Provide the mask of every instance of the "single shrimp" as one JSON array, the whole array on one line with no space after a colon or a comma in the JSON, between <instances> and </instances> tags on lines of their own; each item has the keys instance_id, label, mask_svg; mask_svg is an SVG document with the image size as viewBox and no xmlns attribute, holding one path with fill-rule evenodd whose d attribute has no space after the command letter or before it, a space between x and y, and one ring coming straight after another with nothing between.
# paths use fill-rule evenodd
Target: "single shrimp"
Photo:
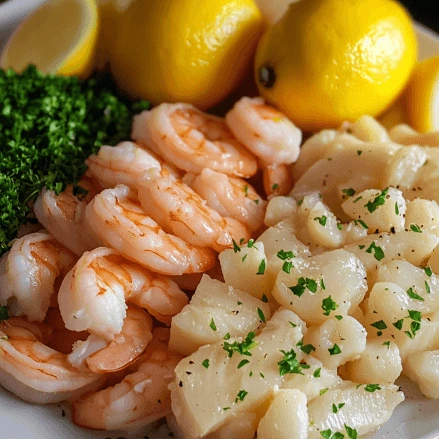
<instances>
[{"instance_id":1,"label":"single shrimp","mask_svg":"<svg viewBox=\"0 0 439 439\"><path fill-rule=\"evenodd\" d=\"M211 249L196 247L173 235L165 233L161 227L142 209L134 191L123 185L119 185L115 188L104 190L93 199L87 206L85 216L88 226L101 241L103 245L116 249L128 258L158 273L173 275L180 275L184 273L191 273L204 272L215 265L216 255Z\"/></svg>"},{"instance_id":2,"label":"single shrimp","mask_svg":"<svg viewBox=\"0 0 439 439\"><path fill-rule=\"evenodd\" d=\"M137 190L139 177L146 171L152 168L160 170L162 167L166 167L173 173L178 174L177 170L167 165L153 153L140 145L132 142L124 141L115 146L102 146L96 155L90 155L85 162L88 166L88 170L91 174L99 183L102 188L112 188L119 184L123 184Z\"/></svg>"},{"instance_id":3,"label":"single shrimp","mask_svg":"<svg viewBox=\"0 0 439 439\"><path fill-rule=\"evenodd\" d=\"M206 201L207 206L218 212L221 216L233 218L243 224L251 231L257 231L263 224L267 202L261 198L253 187L246 181L240 178L226 175L206 168L199 175L191 174L186 174L183 178L183 182L189 186Z\"/></svg>"},{"instance_id":4,"label":"single shrimp","mask_svg":"<svg viewBox=\"0 0 439 439\"><path fill-rule=\"evenodd\" d=\"M131 137L136 141L146 144L155 152L177 167L188 172L200 173L204 168L208 168L231 175L243 177L249 177L257 173L257 162L254 156L241 145L232 134L222 118L216 117L203 112L189 104L177 103L173 104L163 103L151 110L143 112L134 117Z\"/></svg>"},{"instance_id":5,"label":"single shrimp","mask_svg":"<svg viewBox=\"0 0 439 439\"><path fill-rule=\"evenodd\" d=\"M170 324L171 318L179 312L188 302L187 296L180 290L176 284L167 277L153 272L125 258L115 250L101 247L85 253L63 280L58 295L59 308L67 329L78 331L86 330L105 340L113 341L122 330L128 302L145 309L160 321Z\"/></svg>"},{"instance_id":6,"label":"single shrimp","mask_svg":"<svg viewBox=\"0 0 439 439\"><path fill-rule=\"evenodd\" d=\"M72 252L61 245L50 234L37 232L16 240L9 251L0 258L0 305L8 306L13 316L26 316L29 320L42 322L50 305L52 295L56 290L61 279L76 262L77 258Z\"/></svg>"},{"instance_id":7,"label":"single shrimp","mask_svg":"<svg viewBox=\"0 0 439 439\"><path fill-rule=\"evenodd\" d=\"M49 348L45 343L44 332L41 328L41 324L30 323L21 318L11 318L6 321L0 322L0 385L7 389L26 401L39 404L53 403L77 398L86 392L101 388L105 381L105 377L88 371L80 371L72 366L67 359L66 355Z\"/></svg>"},{"instance_id":8,"label":"single shrimp","mask_svg":"<svg viewBox=\"0 0 439 439\"><path fill-rule=\"evenodd\" d=\"M174 378L174 369L181 359L178 355L171 353L165 344L156 339L154 334L154 338L134 371L123 378L122 382L82 397L72 404L72 418L74 423L82 427L101 430L122 430L143 427L171 413L171 406L170 393L168 386Z\"/></svg>"},{"instance_id":9,"label":"single shrimp","mask_svg":"<svg viewBox=\"0 0 439 439\"><path fill-rule=\"evenodd\" d=\"M233 247L233 240L238 241L242 240L247 241L250 237L248 230L238 221L232 218L223 217L215 210L207 206L204 200L188 186L165 170L158 172L151 171L144 175L138 193L139 200L144 211L162 226L165 231L173 233L191 244L201 247L210 247L219 252L226 248Z\"/></svg>"},{"instance_id":10,"label":"single shrimp","mask_svg":"<svg viewBox=\"0 0 439 439\"><path fill-rule=\"evenodd\" d=\"M263 175L263 184L266 195L269 200L276 196L281 196L288 195L291 191L293 187L293 177L292 170L290 165L282 164L276 164L272 165L267 165L262 167Z\"/></svg>"},{"instance_id":11,"label":"single shrimp","mask_svg":"<svg viewBox=\"0 0 439 439\"><path fill-rule=\"evenodd\" d=\"M38 220L52 236L74 253L79 256L86 251L95 248L98 244L93 236L85 226L83 219L86 206L95 195L101 190L89 174L82 178L80 182L75 186L71 185L58 195L54 191L43 189L40 193L34 205L34 211Z\"/></svg>"},{"instance_id":12,"label":"single shrimp","mask_svg":"<svg viewBox=\"0 0 439 439\"><path fill-rule=\"evenodd\" d=\"M244 145L265 164L290 164L296 161L299 155L302 138L302 132L282 113L273 107L266 104L262 98L258 97L252 98L242 97L225 116L226 123L237 139Z\"/></svg>"}]
</instances>

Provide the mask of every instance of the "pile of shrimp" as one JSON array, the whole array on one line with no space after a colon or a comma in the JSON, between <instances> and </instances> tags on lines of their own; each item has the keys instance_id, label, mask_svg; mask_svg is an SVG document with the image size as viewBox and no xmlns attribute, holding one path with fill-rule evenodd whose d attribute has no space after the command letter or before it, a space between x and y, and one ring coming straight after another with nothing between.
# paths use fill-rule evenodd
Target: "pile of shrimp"
<instances>
[{"instance_id":1,"label":"pile of shrimp","mask_svg":"<svg viewBox=\"0 0 439 439\"><path fill-rule=\"evenodd\" d=\"M268 198L289 193L292 186L290 165L298 159L302 132L280 112L264 103L261 98L243 98L222 118L203 113L189 104L162 104L135 117L132 128L132 140L113 146L102 146L97 154L86 159L88 170L79 183L57 195L52 191L43 189L33 207L41 229L18 237L0 260L0 305L7 308L10 317L0 322L0 384L23 399L33 403L71 402L73 423L83 427L104 430L122 430L145 426L168 415L171 410L169 384L174 376L174 369L182 357L168 349L170 320L188 303L188 294L195 289L204 272L221 279L217 255L223 250L245 242L261 232Z\"/></svg>"}]
</instances>

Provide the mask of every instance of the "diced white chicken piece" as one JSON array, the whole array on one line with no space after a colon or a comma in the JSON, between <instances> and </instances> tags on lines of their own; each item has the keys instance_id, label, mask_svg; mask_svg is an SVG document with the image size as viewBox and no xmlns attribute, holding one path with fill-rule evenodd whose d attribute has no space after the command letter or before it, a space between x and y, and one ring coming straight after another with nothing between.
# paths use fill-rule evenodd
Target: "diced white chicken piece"
<instances>
[{"instance_id":1,"label":"diced white chicken piece","mask_svg":"<svg viewBox=\"0 0 439 439\"><path fill-rule=\"evenodd\" d=\"M397 187L403 191L410 189L415 186L424 165L428 157L425 148L417 146L405 146L400 149L389 162L384 171L383 182L386 187L389 186Z\"/></svg>"},{"instance_id":2,"label":"diced white chicken piece","mask_svg":"<svg viewBox=\"0 0 439 439\"><path fill-rule=\"evenodd\" d=\"M406 261L401 261L397 260L381 266L377 272L377 282L390 282L396 284L402 288L411 300L403 303L408 307L405 309L414 309L420 311L424 314L429 314L439 310L439 276L435 275L428 267L425 269L420 268Z\"/></svg>"},{"instance_id":3,"label":"diced white chicken piece","mask_svg":"<svg viewBox=\"0 0 439 439\"><path fill-rule=\"evenodd\" d=\"M254 340L251 336L219 342L199 348L196 352L180 361L175 369L176 379L171 385L172 409L185 438L199 438L215 431L239 413L255 411L268 401L276 388L281 387L283 380L280 363L290 367L286 360L294 357L297 361L295 367L300 367L303 352L298 349L297 344L303 337L300 327L289 324L285 314L278 318L275 314L261 333Z\"/></svg>"},{"instance_id":4,"label":"diced white chicken piece","mask_svg":"<svg viewBox=\"0 0 439 439\"><path fill-rule=\"evenodd\" d=\"M189 304L184 307L180 313L173 317L171 325L169 345L170 349L185 355L189 355L201 346L219 341L228 333L232 337L244 336L252 331L257 331L263 322L261 318L268 320L271 314L268 304L261 301L247 293L233 288L220 281L212 279L204 274Z\"/></svg>"},{"instance_id":5,"label":"diced white chicken piece","mask_svg":"<svg viewBox=\"0 0 439 439\"><path fill-rule=\"evenodd\" d=\"M398 347L395 343L390 341L384 342L379 338L374 338L366 342L366 349L362 352L357 360L347 362L344 367L343 377L354 382L367 384L368 383L393 384L400 375L402 371L402 365Z\"/></svg>"},{"instance_id":6,"label":"diced white chicken piece","mask_svg":"<svg viewBox=\"0 0 439 439\"><path fill-rule=\"evenodd\" d=\"M365 317L365 325L368 331L376 331L382 334L380 338L383 342L388 341L395 342L398 346L402 360L412 353L427 350L431 350L439 348L439 321L431 316L424 316L420 310L423 306L423 302L409 297L404 289L393 283L383 282L378 282L373 287L370 293L367 304L367 311Z\"/></svg>"},{"instance_id":7,"label":"diced white chicken piece","mask_svg":"<svg viewBox=\"0 0 439 439\"><path fill-rule=\"evenodd\" d=\"M418 384L421 391L424 395L430 398L439 399L439 350L433 350L435 351L418 352L408 356L404 363L404 372L410 379Z\"/></svg>"},{"instance_id":8,"label":"diced white chicken piece","mask_svg":"<svg viewBox=\"0 0 439 439\"><path fill-rule=\"evenodd\" d=\"M264 222L267 227L274 226L279 223L279 222L292 217L297 209L297 202L294 198L285 196L278 196L272 198L268 203L266 210Z\"/></svg>"},{"instance_id":9,"label":"diced white chicken piece","mask_svg":"<svg viewBox=\"0 0 439 439\"><path fill-rule=\"evenodd\" d=\"M306 224L309 236L313 244L319 246L331 249L341 247L344 243L344 233L338 228L338 221L334 214L321 202L319 201L309 212Z\"/></svg>"},{"instance_id":10,"label":"diced white chicken piece","mask_svg":"<svg viewBox=\"0 0 439 439\"><path fill-rule=\"evenodd\" d=\"M331 370L325 367L321 361L309 355L303 358L310 367L309 369L303 369L300 374L291 374L285 377L283 388L297 389L304 393L309 401L319 396L322 390L338 386L342 384L342 379L337 374L337 370ZM305 349L310 347L305 345Z\"/></svg>"},{"instance_id":11,"label":"diced white chicken piece","mask_svg":"<svg viewBox=\"0 0 439 439\"><path fill-rule=\"evenodd\" d=\"M261 299L263 295L270 296L273 281L266 271L267 260L264 249L264 245L261 241L257 243L251 239L248 243L240 246L236 245L231 249L226 249L219 254L219 259L225 283L235 288L247 292L256 298Z\"/></svg>"},{"instance_id":12,"label":"diced white chicken piece","mask_svg":"<svg viewBox=\"0 0 439 439\"><path fill-rule=\"evenodd\" d=\"M311 344L316 348L314 354L328 369L334 369L348 361L356 360L366 348L366 341L367 333L365 328L355 319L349 316L344 316L339 320L334 318L326 321L319 326L310 327L302 342L306 345Z\"/></svg>"},{"instance_id":13,"label":"diced white chicken piece","mask_svg":"<svg viewBox=\"0 0 439 439\"><path fill-rule=\"evenodd\" d=\"M346 427L357 431L358 437L368 434L384 424L390 417L395 407L404 400L404 396L397 385L379 386L360 386L352 385L352 387L341 389L331 389L319 397L310 402L308 406L308 413L310 424L308 439L322 439L321 432L330 430L329 438L336 432L342 433L349 438Z\"/></svg>"},{"instance_id":14,"label":"diced white chicken piece","mask_svg":"<svg viewBox=\"0 0 439 439\"><path fill-rule=\"evenodd\" d=\"M341 315L347 315L351 309L356 308L362 300L367 290L366 273L360 260L350 253L341 249L304 259L294 258L290 273L283 271L279 272L272 294L278 303L295 312L308 324L316 325L336 314Z\"/></svg>"},{"instance_id":15,"label":"diced white chicken piece","mask_svg":"<svg viewBox=\"0 0 439 439\"><path fill-rule=\"evenodd\" d=\"M417 199L407 202L407 210L405 216L405 229L418 229L422 231L426 230L438 236L439 236L439 206L437 202L433 200Z\"/></svg>"},{"instance_id":16,"label":"diced white chicken piece","mask_svg":"<svg viewBox=\"0 0 439 439\"><path fill-rule=\"evenodd\" d=\"M257 435L258 439L307 439L308 435L308 424L307 399L304 393L295 389L282 389L276 393L268 409L263 417L260 421L257 431Z\"/></svg>"},{"instance_id":17,"label":"diced white chicken piece","mask_svg":"<svg viewBox=\"0 0 439 439\"><path fill-rule=\"evenodd\" d=\"M375 282L376 271L379 266L394 260L406 260L414 265L421 265L429 258L433 250L439 242L438 237L426 231L422 233L416 233L410 230L405 232L405 230L394 234L382 233L375 235L370 235L354 244L349 244L344 247L345 250L354 254L362 261L368 273L368 278L371 283Z\"/></svg>"},{"instance_id":18,"label":"diced white chicken piece","mask_svg":"<svg viewBox=\"0 0 439 439\"><path fill-rule=\"evenodd\" d=\"M343 218L343 212L340 206L340 200L338 194L339 186L349 181L352 186L359 192L372 187L383 188L380 184L385 167L392 156L400 147L396 145L370 142L366 144L349 141L343 142L338 139L337 148L332 148L330 154L314 163L299 179L292 190L291 195L298 199L312 192L320 191L323 197L323 201L338 218Z\"/></svg>"},{"instance_id":19,"label":"diced white chicken piece","mask_svg":"<svg viewBox=\"0 0 439 439\"><path fill-rule=\"evenodd\" d=\"M368 189L346 200L342 205L344 212L371 233L377 230L382 232L399 231L404 229L404 215L406 211L406 203L401 191L390 187L383 190Z\"/></svg>"}]
</instances>

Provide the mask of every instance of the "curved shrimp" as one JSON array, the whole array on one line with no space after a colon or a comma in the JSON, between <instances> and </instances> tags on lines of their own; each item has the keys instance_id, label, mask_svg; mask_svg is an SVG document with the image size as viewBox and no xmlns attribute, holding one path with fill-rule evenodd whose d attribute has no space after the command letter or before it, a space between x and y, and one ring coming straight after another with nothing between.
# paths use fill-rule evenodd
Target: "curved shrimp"
<instances>
[{"instance_id":1,"label":"curved shrimp","mask_svg":"<svg viewBox=\"0 0 439 439\"><path fill-rule=\"evenodd\" d=\"M78 331L87 331L109 341L116 340L116 335L121 332L126 314L127 302L131 303L146 309L159 320L169 324L172 317L178 313L188 302L188 298L178 287L175 283L166 277L155 273L125 258L117 251L101 247L85 253L63 280L58 295L59 308L67 329Z\"/></svg>"},{"instance_id":2,"label":"curved shrimp","mask_svg":"<svg viewBox=\"0 0 439 439\"><path fill-rule=\"evenodd\" d=\"M104 190L93 199L86 208L85 218L89 227L101 241L103 245L116 249L128 258L137 262L158 273L173 275L180 275L184 273L193 273L206 271L215 265L216 258L215 254L211 249L194 247L183 240L173 235L165 233L159 225L151 218L145 212L141 207L135 193L126 186L119 185L115 188Z\"/></svg>"},{"instance_id":3,"label":"curved shrimp","mask_svg":"<svg viewBox=\"0 0 439 439\"><path fill-rule=\"evenodd\" d=\"M99 183L102 188L112 188L119 184L123 184L137 190L139 177L146 171L152 168L160 170L163 167L167 167L171 173L179 174L176 170L167 165L150 151L139 145L132 142L126 141L114 146L102 146L96 155L90 155L85 162L88 166L88 170Z\"/></svg>"},{"instance_id":4,"label":"curved shrimp","mask_svg":"<svg viewBox=\"0 0 439 439\"><path fill-rule=\"evenodd\" d=\"M263 167L263 182L264 190L269 200L270 199L276 196L288 195L291 191L293 187L293 179L292 170L290 165L282 164L276 164L274 165L267 165Z\"/></svg>"},{"instance_id":5,"label":"curved shrimp","mask_svg":"<svg viewBox=\"0 0 439 439\"><path fill-rule=\"evenodd\" d=\"M183 181L205 200L208 206L218 212L221 216L233 218L243 224L251 231L257 231L263 224L267 202L261 198L253 187L246 181L240 178L226 175L206 168L199 175L187 174L183 177Z\"/></svg>"},{"instance_id":6,"label":"curved shrimp","mask_svg":"<svg viewBox=\"0 0 439 439\"><path fill-rule=\"evenodd\" d=\"M0 304L8 306L12 314L16 316L25 316L31 321L43 321L50 304L52 296L56 288L56 284L76 262L77 258L74 254L60 244L50 234L37 232L16 240L9 251L0 258Z\"/></svg>"},{"instance_id":7,"label":"curved shrimp","mask_svg":"<svg viewBox=\"0 0 439 439\"><path fill-rule=\"evenodd\" d=\"M80 371L72 366L67 359L67 356L46 346L40 324L31 324L20 318L11 318L6 321L0 322L0 384L24 400L34 403L42 404L59 402L64 400L77 398L86 392L95 390L101 387L105 380L104 376L85 371Z\"/></svg>"},{"instance_id":8,"label":"curved shrimp","mask_svg":"<svg viewBox=\"0 0 439 439\"><path fill-rule=\"evenodd\" d=\"M134 117L133 126L131 135L133 139L149 146L155 152L177 167L188 172L200 173L204 168L208 168L231 175L249 177L257 173L257 162L254 156L242 145L238 142L222 119L202 112L190 104L177 103L173 104L163 103L151 110L143 112Z\"/></svg>"},{"instance_id":9,"label":"curved shrimp","mask_svg":"<svg viewBox=\"0 0 439 439\"><path fill-rule=\"evenodd\" d=\"M85 226L83 219L86 206L90 201L101 189L96 186L96 182L86 175L76 186L71 185L57 196L54 191L43 189L40 193L34 205L34 211L38 220L55 239L77 255L81 255L85 251L90 250L98 245L95 239Z\"/></svg>"},{"instance_id":10,"label":"curved shrimp","mask_svg":"<svg viewBox=\"0 0 439 439\"><path fill-rule=\"evenodd\" d=\"M166 416L171 413L170 393L168 386L174 378L174 369L182 357L168 351L166 345L156 339L154 334L154 339L147 349L139 364L134 371L126 376L120 383L97 392L85 395L72 404L72 418L74 423L82 427L101 430L122 430L142 427Z\"/></svg>"},{"instance_id":11,"label":"curved shrimp","mask_svg":"<svg viewBox=\"0 0 439 439\"><path fill-rule=\"evenodd\" d=\"M226 123L237 139L244 145L265 164L290 164L296 161L299 155L302 138L302 132L282 113L273 107L266 104L262 98L258 97L252 98L242 97L225 116Z\"/></svg>"},{"instance_id":12,"label":"curved shrimp","mask_svg":"<svg viewBox=\"0 0 439 439\"><path fill-rule=\"evenodd\" d=\"M248 230L236 219L222 217L218 212L207 206L203 199L187 185L170 174L165 169L160 172L151 171L143 177L138 193L138 197L144 211L148 214L163 227L165 231L173 233L191 244L201 247L210 247L219 252L229 247L233 247L233 240L238 241L242 240L247 241L250 237Z\"/></svg>"}]
</instances>

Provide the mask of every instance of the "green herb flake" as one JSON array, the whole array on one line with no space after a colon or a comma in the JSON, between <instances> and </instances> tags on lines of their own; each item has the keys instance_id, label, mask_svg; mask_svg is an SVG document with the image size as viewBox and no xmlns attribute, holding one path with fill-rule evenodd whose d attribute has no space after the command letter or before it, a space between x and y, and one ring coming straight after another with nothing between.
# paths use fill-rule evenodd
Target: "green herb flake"
<instances>
[{"instance_id":1,"label":"green herb flake","mask_svg":"<svg viewBox=\"0 0 439 439\"><path fill-rule=\"evenodd\" d=\"M373 212L381 206L385 204L386 197L388 193L389 188L386 188L375 197L375 198L364 205L368 210L371 214Z\"/></svg>"},{"instance_id":2,"label":"green herb flake","mask_svg":"<svg viewBox=\"0 0 439 439\"><path fill-rule=\"evenodd\" d=\"M297 326L298 325L292 322L290 320L289 323L293 328L296 328Z\"/></svg>"},{"instance_id":3,"label":"green herb flake","mask_svg":"<svg viewBox=\"0 0 439 439\"><path fill-rule=\"evenodd\" d=\"M352 202L356 203L362 199L364 198L361 196L358 197Z\"/></svg>"},{"instance_id":4,"label":"green herb flake","mask_svg":"<svg viewBox=\"0 0 439 439\"><path fill-rule=\"evenodd\" d=\"M210 327L213 331L217 331L217 328L213 318L212 318L209 325Z\"/></svg>"},{"instance_id":5,"label":"green herb flake","mask_svg":"<svg viewBox=\"0 0 439 439\"><path fill-rule=\"evenodd\" d=\"M247 185L244 186L244 191L245 197L248 197L248 194L249 186Z\"/></svg>"},{"instance_id":6,"label":"green herb flake","mask_svg":"<svg viewBox=\"0 0 439 439\"><path fill-rule=\"evenodd\" d=\"M399 207L397 202L395 202L395 214L398 215L400 214Z\"/></svg>"},{"instance_id":7,"label":"green herb flake","mask_svg":"<svg viewBox=\"0 0 439 439\"><path fill-rule=\"evenodd\" d=\"M234 352L238 352L241 355L252 356L250 350L257 346L257 342L254 340L255 336L255 332L250 332L245 338L243 342L238 342L236 341L232 343L224 342L223 348L228 354L229 358L231 358Z\"/></svg>"},{"instance_id":8,"label":"green herb flake","mask_svg":"<svg viewBox=\"0 0 439 439\"><path fill-rule=\"evenodd\" d=\"M361 150L357 150L357 155L360 156L361 155L363 151Z\"/></svg>"},{"instance_id":9,"label":"green herb flake","mask_svg":"<svg viewBox=\"0 0 439 439\"><path fill-rule=\"evenodd\" d=\"M301 345L300 348L303 352L309 355L311 352L316 350L315 346L312 345L312 344L309 344L305 345Z\"/></svg>"},{"instance_id":10,"label":"green herb flake","mask_svg":"<svg viewBox=\"0 0 439 439\"><path fill-rule=\"evenodd\" d=\"M297 206L301 206L303 203L304 199L303 198L299 200L297 200Z\"/></svg>"},{"instance_id":11,"label":"green herb flake","mask_svg":"<svg viewBox=\"0 0 439 439\"><path fill-rule=\"evenodd\" d=\"M267 298L266 294L263 294L261 299L262 301L262 302L266 303L268 302L268 298Z\"/></svg>"},{"instance_id":12,"label":"green herb flake","mask_svg":"<svg viewBox=\"0 0 439 439\"><path fill-rule=\"evenodd\" d=\"M329 389L330 388L324 388L323 390L322 388L319 392L320 397L321 396L326 393Z\"/></svg>"},{"instance_id":13,"label":"green herb flake","mask_svg":"<svg viewBox=\"0 0 439 439\"><path fill-rule=\"evenodd\" d=\"M324 430L320 431L320 435L325 439L331 439L332 431L333 430L328 429L326 430Z\"/></svg>"},{"instance_id":14,"label":"green herb flake","mask_svg":"<svg viewBox=\"0 0 439 439\"><path fill-rule=\"evenodd\" d=\"M243 360L241 360L238 365L237 368L239 369L243 367L244 366L249 363L249 360L245 359Z\"/></svg>"},{"instance_id":15,"label":"green herb flake","mask_svg":"<svg viewBox=\"0 0 439 439\"><path fill-rule=\"evenodd\" d=\"M243 262L247 259L248 255L249 254L245 254L241 259L242 263Z\"/></svg>"},{"instance_id":16,"label":"green herb flake","mask_svg":"<svg viewBox=\"0 0 439 439\"><path fill-rule=\"evenodd\" d=\"M343 316L341 315L335 315L334 317L338 320L340 320L338 321L342 320Z\"/></svg>"},{"instance_id":17,"label":"green herb flake","mask_svg":"<svg viewBox=\"0 0 439 439\"><path fill-rule=\"evenodd\" d=\"M342 193L343 193L350 197L356 194L356 191L352 188L345 188L347 189L342 189Z\"/></svg>"},{"instance_id":18,"label":"green herb flake","mask_svg":"<svg viewBox=\"0 0 439 439\"><path fill-rule=\"evenodd\" d=\"M292 348L292 350L288 352L281 350L280 352L284 354L284 358L278 362L280 376L287 374L298 374L303 375L302 370L311 368L305 363L301 363L297 358L296 352Z\"/></svg>"},{"instance_id":19,"label":"green herb flake","mask_svg":"<svg viewBox=\"0 0 439 439\"><path fill-rule=\"evenodd\" d=\"M374 240L366 250L367 253L373 254L375 258L377 261L381 261L385 256L384 252L380 246L376 245L375 241Z\"/></svg>"},{"instance_id":20,"label":"green herb flake","mask_svg":"<svg viewBox=\"0 0 439 439\"><path fill-rule=\"evenodd\" d=\"M345 429L348 435L348 438L351 439L357 439L358 437L358 433L356 429L350 427L345 424L344 425Z\"/></svg>"},{"instance_id":21,"label":"green herb flake","mask_svg":"<svg viewBox=\"0 0 439 439\"><path fill-rule=\"evenodd\" d=\"M395 328L399 330L401 330L403 325L403 319L400 319L396 321L397 322L392 323Z\"/></svg>"},{"instance_id":22,"label":"green herb flake","mask_svg":"<svg viewBox=\"0 0 439 439\"><path fill-rule=\"evenodd\" d=\"M424 298L419 295L416 293L414 291L412 287L410 287L406 292L409 297L415 300L424 301Z\"/></svg>"},{"instance_id":23,"label":"green herb flake","mask_svg":"<svg viewBox=\"0 0 439 439\"><path fill-rule=\"evenodd\" d=\"M388 346L386 347L390 348L390 341L385 341L387 342L383 342L383 345Z\"/></svg>"},{"instance_id":24,"label":"green herb flake","mask_svg":"<svg viewBox=\"0 0 439 439\"><path fill-rule=\"evenodd\" d=\"M313 377L318 378L320 378L321 374L321 368L318 368L314 371L313 376Z\"/></svg>"},{"instance_id":25,"label":"green herb flake","mask_svg":"<svg viewBox=\"0 0 439 439\"><path fill-rule=\"evenodd\" d=\"M323 314L326 316L329 316L331 312L331 311L335 311L338 307L338 306L335 301L332 300L331 296L328 297L322 300L322 304L321 306L324 312Z\"/></svg>"},{"instance_id":26,"label":"green herb flake","mask_svg":"<svg viewBox=\"0 0 439 439\"><path fill-rule=\"evenodd\" d=\"M326 226L327 221L327 217L324 215L320 217L315 217L314 220L319 222L320 225L324 227L325 226Z\"/></svg>"},{"instance_id":27,"label":"green herb flake","mask_svg":"<svg viewBox=\"0 0 439 439\"><path fill-rule=\"evenodd\" d=\"M293 294L299 297L304 293L306 289L307 289L314 294L317 290L317 283L314 279L299 277L298 282L295 286L289 287Z\"/></svg>"},{"instance_id":28,"label":"green herb flake","mask_svg":"<svg viewBox=\"0 0 439 439\"><path fill-rule=\"evenodd\" d=\"M345 404L346 403L341 403L337 405L338 404L333 403L332 406L332 411L333 413L337 413Z\"/></svg>"},{"instance_id":29,"label":"green herb flake","mask_svg":"<svg viewBox=\"0 0 439 439\"><path fill-rule=\"evenodd\" d=\"M263 275L265 273L266 263L265 259L262 259L259 265L258 270L256 274L259 275Z\"/></svg>"},{"instance_id":30,"label":"green herb flake","mask_svg":"<svg viewBox=\"0 0 439 439\"><path fill-rule=\"evenodd\" d=\"M410 230L416 233L422 233L422 232L421 228L417 225L415 224L411 224L410 226Z\"/></svg>"},{"instance_id":31,"label":"green herb flake","mask_svg":"<svg viewBox=\"0 0 439 439\"><path fill-rule=\"evenodd\" d=\"M276 190L279 186L279 184L275 183L272 185L272 189L273 191Z\"/></svg>"},{"instance_id":32,"label":"green herb flake","mask_svg":"<svg viewBox=\"0 0 439 439\"><path fill-rule=\"evenodd\" d=\"M383 330L388 328L387 327L386 323L382 320L375 322L371 324L371 326L379 330Z\"/></svg>"},{"instance_id":33,"label":"green herb flake","mask_svg":"<svg viewBox=\"0 0 439 439\"><path fill-rule=\"evenodd\" d=\"M232 408L230 407L224 407L223 410L224 411L230 410Z\"/></svg>"},{"instance_id":34,"label":"green herb flake","mask_svg":"<svg viewBox=\"0 0 439 439\"><path fill-rule=\"evenodd\" d=\"M290 261L284 261L282 267L282 271L288 274L290 274L291 270L293 267L294 266L292 262Z\"/></svg>"},{"instance_id":35,"label":"green herb flake","mask_svg":"<svg viewBox=\"0 0 439 439\"><path fill-rule=\"evenodd\" d=\"M367 230L368 229L370 228L368 226L363 220L359 219L358 220L354 220L354 224L356 225L360 224L363 228Z\"/></svg>"},{"instance_id":36,"label":"green herb flake","mask_svg":"<svg viewBox=\"0 0 439 439\"><path fill-rule=\"evenodd\" d=\"M233 244L233 249L235 253L240 252L241 250L240 246L237 244L235 240L232 240Z\"/></svg>"},{"instance_id":37,"label":"green herb flake","mask_svg":"<svg viewBox=\"0 0 439 439\"><path fill-rule=\"evenodd\" d=\"M430 294L431 292L430 287L427 281L424 282L424 283L427 294Z\"/></svg>"},{"instance_id":38,"label":"green herb flake","mask_svg":"<svg viewBox=\"0 0 439 439\"><path fill-rule=\"evenodd\" d=\"M243 401L248 393L247 391L243 390L239 390L239 391L236 397L235 402L236 404L239 401Z\"/></svg>"},{"instance_id":39,"label":"green herb flake","mask_svg":"<svg viewBox=\"0 0 439 439\"><path fill-rule=\"evenodd\" d=\"M431 268L427 266L427 267L424 268L424 270L425 274L429 277L431 277L433 273L432 272Z\"/></svg>"},{"instance_id":40,"label":"green herb flake","mask_svg":"<svg viewBox=\"0 0 439 439\"><path fill-rule=\"evenodd\" d=\"M230 333L226 333L224 337L222 338L225 340L229 340L231 337Z\"/></svg>"},{"instance_id":41,"label":"green herb flake","mask_svg":"<svg viewBox=\"0 0 439 439\"><path fill-rule=\"evenodd\" d=\"M282 248L279 252L278 250L277 256L279 259L284 260L291 259L295 257L295 256L292 251L284 251Z\"/></svg>"},{"instance_id":42,"label":"green herb flake","mask_svg":"<svg viewBox=\"0 0 439 439\"><path fill-rule=\"evenodd\" d=\"M202 363L202 366L206 368L207 369L208 369L210 364L209 359L205 359Z\"/></svg>"},{"instance_id":43,"label":"green herb flake","mask_svg":"<svg viewBox=\"0 0 439 439\"><path fill-rule=\"evenodd\" d=\"M359 249L361 250L365 248L365 245L358 245Z\"/></svg>"},{"instance_id":44,"label":"green herb flake","mask_svg":"<svg viewBox=\"0 0 439 439\"><path fill-rule=\"evenodd\" d=\"M336 345L335 343L333 347L328 349L329 352L331 356L334 355L340 354L342 352L340 348L337 344Z\"/></svg>"},{"instance_id":45,"label":"green herb flake","mask_svg":"<svg viewBox=\"0 0 439 439\"><path fill-rule=\"evenodd\" d=\"M253 239L249 239L249 241L247 243L247 247L250 248L254 247L255 245L255 240Z\"/></svg>"},{"instance_id":46,"label":"green herb flake","mask_svg":"<svg viewBox=\"0 0 439 439\"><path fill-rule=\"evenodd\" d=\"M258 307L257 310L258 315L261 321L264 323L266 322L266 318L262 310Z\"/></svg>"},{"instance_id":47,"label":"green herb flake","mask_svg":"<svg viewBox=\"0 0 439 439\"><path fill-rule=\"evenodd\" d=\"M365 391L372 393L376 391L377 390L381 390L381 387L377 384L368 384L364 386Z\"/></svg>"},{"instance_id":48,"label":"green herb flake","mask_svg":"<svg viewBox=\"0 0 439 439\"><path fill-rule=\"evenodd\" d=\"M323 290L327 289L326 288L323 277L320 279L320 288Z\"/></svg>"}]
</instances>

